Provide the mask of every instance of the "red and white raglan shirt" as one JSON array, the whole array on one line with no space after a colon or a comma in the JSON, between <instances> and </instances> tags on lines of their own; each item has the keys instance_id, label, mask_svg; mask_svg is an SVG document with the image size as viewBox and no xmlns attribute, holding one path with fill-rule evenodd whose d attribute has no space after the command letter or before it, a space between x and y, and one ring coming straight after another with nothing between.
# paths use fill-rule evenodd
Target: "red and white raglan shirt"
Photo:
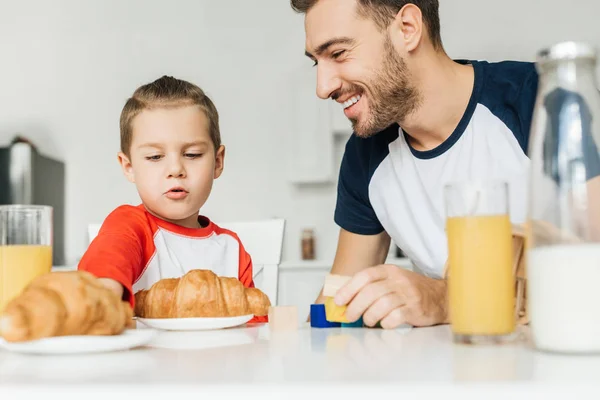
<instances>
[{"instance_id":1,"label":"red and white raglan shirt","mask_svg":"<svg viewBox=\"0 0 600 400\"><path fill-rule=\"evenodd\" d=\"M78 269L87 271L99 278L110 278L122 284L125 289L125 298L134 307L134 294L140 290L149 288L159 280L167 278L177 278L194 269L209 269L219 276L238 278L245 287L254 287L252 259L244 248L238 236L233 232L219 227L203 215L198 217L201 228L187 228L165 221L150 214L143 205L133 206L124 204L111 212L106 219L78 265ZM267 322L268 316L255 316L250 322Z\"/></svg>"}]
</instances>

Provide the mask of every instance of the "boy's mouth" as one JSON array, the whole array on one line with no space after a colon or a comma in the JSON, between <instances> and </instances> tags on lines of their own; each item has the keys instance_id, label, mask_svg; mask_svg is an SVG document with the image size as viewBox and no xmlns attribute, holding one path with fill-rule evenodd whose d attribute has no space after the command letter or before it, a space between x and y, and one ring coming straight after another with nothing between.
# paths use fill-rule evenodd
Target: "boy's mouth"
<instances>
[{"instance_id":1,"label":"boy's mouth","mask_svg":"<svg viewBox=\"0 0 600 400\"><path fill-rule=\"evenodd\" d=\"M165 193L166 197L170 199L176 199L174 200L182 199L186 197L187 197L188 193L184 188L178 187L174 187Z\"/></svg>"}]
</instances>

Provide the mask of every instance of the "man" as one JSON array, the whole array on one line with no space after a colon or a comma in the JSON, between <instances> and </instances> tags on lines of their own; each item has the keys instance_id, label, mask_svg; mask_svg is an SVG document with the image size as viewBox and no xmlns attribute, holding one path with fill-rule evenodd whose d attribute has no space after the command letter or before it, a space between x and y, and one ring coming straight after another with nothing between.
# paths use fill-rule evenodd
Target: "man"
<instances>
[{"instance_id":1,"label":"man","mask_svg":"<svg viewBox=\"0 0 600 400\"><path fill-rule=\"evenodd\" d=\"M538 81L534 63L512 62L453 61L444 51L441 38L437 0L291 0L292 9L305 14L306 55L313 60L317 69L317 95L324 100L330 98L340 103L355 132L347 142L339 178L335 221L341 228L332 273L354 276L339 292L334 300L340 305L347 305L346 317L353 322L362 315L365 325L392 328L405 323L420 326L448 323L444 269L447 258L443 188L448 182L498 178L509 182L511 219L513 223L523 223L526 217L527 146ZM384 265L391 238L414 263L417 273L390 265ZM320 295L316 302L324 302Z\"/></svg>"}]
</instances>

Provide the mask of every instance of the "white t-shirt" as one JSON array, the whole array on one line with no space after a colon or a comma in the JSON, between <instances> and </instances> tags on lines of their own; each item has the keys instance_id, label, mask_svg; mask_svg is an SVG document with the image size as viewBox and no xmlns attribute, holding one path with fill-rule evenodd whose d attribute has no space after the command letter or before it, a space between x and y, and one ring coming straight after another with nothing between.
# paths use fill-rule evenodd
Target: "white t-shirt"
<instances>
[{"instance_id":1,"label":"white t-shirt","mask_svg":"<svg viewBox=\"0 0 600 400\"><path fill-rule=\"evenodd\" d=\"M445 229L445 210L443 189L446 184L455 181L481 180L497 178L508 181L510 215L512 223L524 223L527 216L528 168L529 160L527 153L530 126L537 92L538 78L534 63L509 61L494 63L479 61L463 61L474 66L474 86L468 106L456 129L444 143L429 151L417 151L410 146L402 129L396 124L369 138L360 138L353 134L347 143L339 175L335 222L341 227L351 232L367 235L377 234L385 230L422 273L435 278L442 277L448 253Z\"/></svg>"}]
</instances>

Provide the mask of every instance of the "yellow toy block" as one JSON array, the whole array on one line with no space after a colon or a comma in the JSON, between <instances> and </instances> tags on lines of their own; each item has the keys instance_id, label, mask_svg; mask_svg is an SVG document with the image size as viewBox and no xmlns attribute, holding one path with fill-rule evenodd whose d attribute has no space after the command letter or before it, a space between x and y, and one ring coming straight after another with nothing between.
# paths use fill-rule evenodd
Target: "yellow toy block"
<instances>
[{"instance_id":1,"label":"yellow toy block","mask_svg":"<svg viewBox=\"0 0 600 400\"><path fill-rule=\"evenodd\" d=\"M335 304L333 297L326 298L324 303L325 307L326 317L327 321L332 322L348 323L349 322L345 316L346 306L339 306Z\"/></svg>"}]
</instances>

